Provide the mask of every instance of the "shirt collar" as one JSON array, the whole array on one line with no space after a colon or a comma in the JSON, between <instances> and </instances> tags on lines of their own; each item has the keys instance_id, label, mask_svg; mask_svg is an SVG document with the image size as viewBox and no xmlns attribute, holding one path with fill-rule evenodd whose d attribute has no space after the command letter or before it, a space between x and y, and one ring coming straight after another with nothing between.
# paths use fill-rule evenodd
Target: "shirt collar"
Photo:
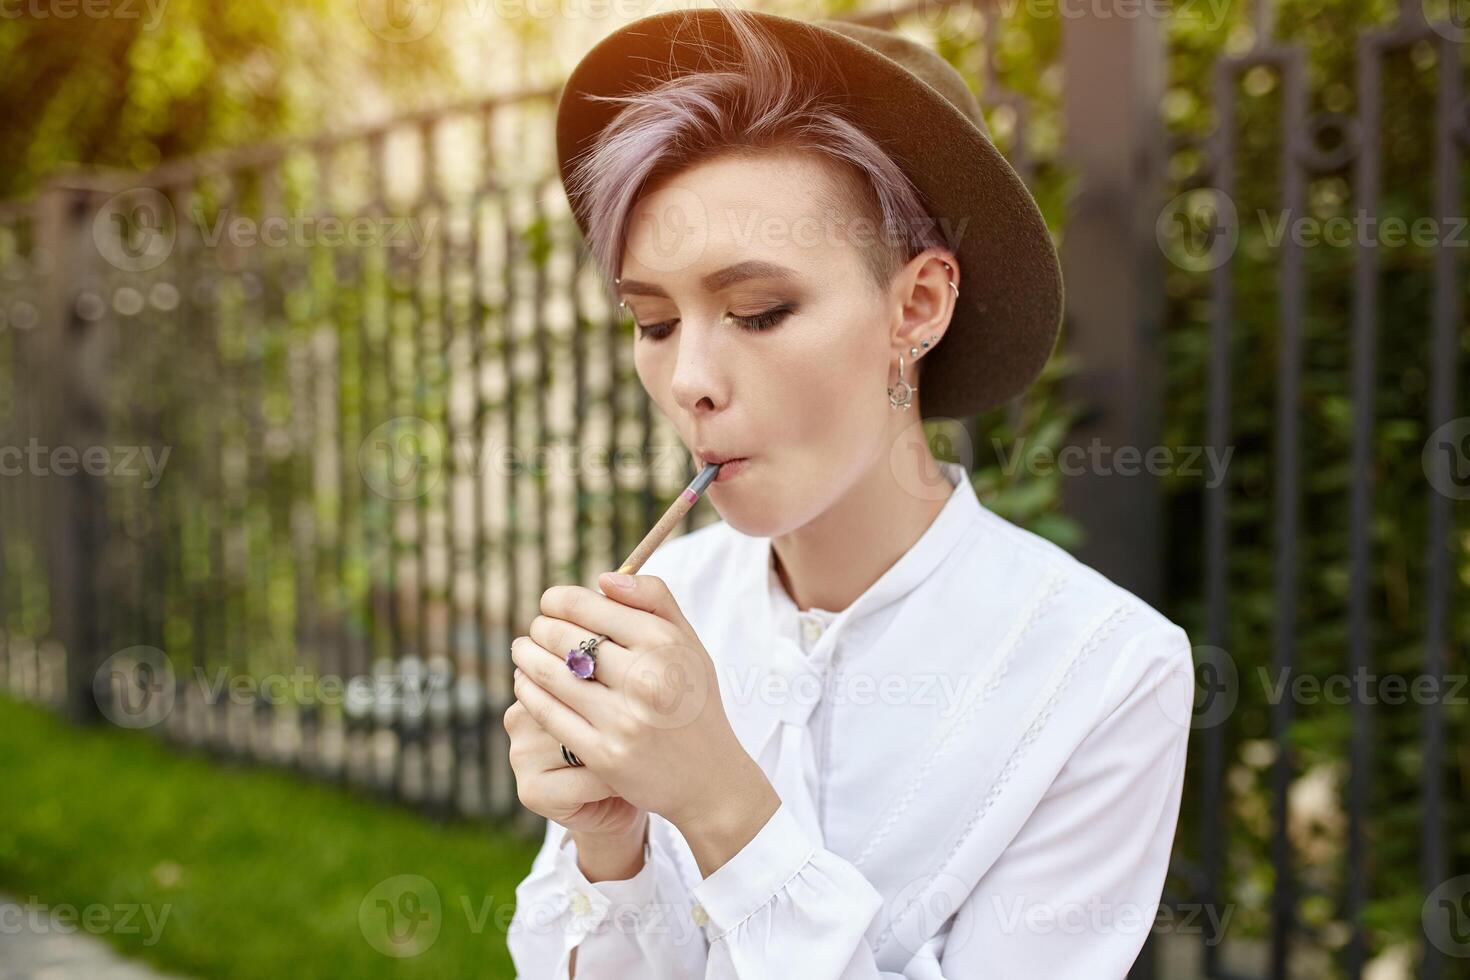
<instances>
[{"instance_id":1,"label":"shirt collar","mask_svg":"<svg viewBox=\"0 0 1470 980\"><path fill-rule=\"evenodd\" d=\"M966 530L980 517L982 508L965 467L957 462L935 461L953 487L944 507L916 542L866 590L845 609L834 613L822 641L840 632L842 626L854 619L871 613L907 595L933 572L965 536ZM755 555L752 567L768 634L774 626L778 610L771 586L774 569L774 552L770 537L752 538ZM785 594L778 577L774 587Z\"/></svg>"}]
</instances>

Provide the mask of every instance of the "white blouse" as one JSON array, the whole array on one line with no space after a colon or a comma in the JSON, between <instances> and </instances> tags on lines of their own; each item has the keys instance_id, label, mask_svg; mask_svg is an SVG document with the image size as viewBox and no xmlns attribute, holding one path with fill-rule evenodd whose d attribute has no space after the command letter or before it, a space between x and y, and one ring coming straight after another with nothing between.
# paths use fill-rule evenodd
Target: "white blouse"
<instances>
[{"instance_id":1,"label":"white blouse","mask_svg":"<svg viewBox=\"0 0 1470 980\"><path fill-rule=\"evenodd\" d=\"M664 579L716 664L724 708L742 744L767 774L783 802L744 849L704 879L678 828L650 813L643 868L627 880L590 883L578 868L575 843L553 820L517 896L507 944L521 978L566 978L572 949L579 948L576 977L727 978L833 980L1125 976L1155 920L1179 810L1194 691L1193 655L1185 632L1141 600L1047 541L983 508L959 464L939 464L954 487L941 513L915 544L847 609L799 611L776 577L770 539L745 536L720 521L664 543L641 571Z\"/></svg>"}]
</instances>

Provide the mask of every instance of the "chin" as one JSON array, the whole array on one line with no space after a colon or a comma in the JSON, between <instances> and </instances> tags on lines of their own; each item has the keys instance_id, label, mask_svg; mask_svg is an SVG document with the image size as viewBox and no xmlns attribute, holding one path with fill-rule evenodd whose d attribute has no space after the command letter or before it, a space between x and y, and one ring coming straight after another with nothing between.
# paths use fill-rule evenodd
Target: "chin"
<instances>
[{"instance_id":1,"label":"chin","mask_svg":"<svg viewBox=\"0 0 1470 980\"><path fill-rule=\"evenodd\" d=\"M734 530L751 537L774 537L782 533L778 525L770 520L770 516L763 514L747 514L738 511L733 512L716 507L716 509L725 523Z\"/></svg>"}]
</instances>

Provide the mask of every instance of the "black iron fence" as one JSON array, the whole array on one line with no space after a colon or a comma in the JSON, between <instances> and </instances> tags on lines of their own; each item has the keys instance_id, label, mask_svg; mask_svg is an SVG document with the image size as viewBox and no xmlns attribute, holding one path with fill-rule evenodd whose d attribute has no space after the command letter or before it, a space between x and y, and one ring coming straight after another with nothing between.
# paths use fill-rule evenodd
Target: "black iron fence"
<instances>
[{"instance_id":1,"label":"black iron fence","mask_svg":"<svg viewBox=\"0 0 1470 980\"><path fill-rule=\"evenodd\" d=\"M1335 52L1274 40L1273 5L1260 4L1249 47L1215 61L1209 103L1216 125L1206 133L1180 135L1170 147L1185 176L1163 216L1188 228L1173 257L1182 272L1206 279L1175 283L1173 329L1196 344L1188 359L1202 374L1175 378L1178 386L1200 385L1200 397L1181 393L1175 426L1200 426L1206 445L1257 457L1178 509L1204 536L1197 656L1201 672L1191 812L1199 862L1184 878L1206 908L1226 907L1255 874L1261 899L1253 913L1270 940L1249 968L1223 944L1205 943L1202 962L1208 976L1363 975L1371 956L1383 953L1395 912L1424 931L1406 959L1417 977L1463 976L1470 967L1470 856L1451 828L1465 823L1465 757L1447 751L1447 731L1465 732L1466 620L1454 614L1453 596L1464 591L1465 552L1453 511L1465 493L1470 429L1463 406L1465 323L1465 148L1470 136L1463 82L1466 29L1458 19L1427 21L1417 5L1401 4L1394 22L1348 35ZM1247 815L1240 776L1259 771L1263 810ZM1236 851L1250 837L1259 841L1270 862L1248 868ZM1332 796L1325 810L1300 792L1320 775ZM1308 27L1299 8L1288 36Z\"/></svg>"},{"instance_id":2,"label":"black iron fence","mask_svg":"<svg viewBox=\"0 0 1470 980\"><path fill-rule=\"evenodd\" d=\"M588 272L546 156L554 93L541 92L426 116L353 136L188 162L117 183L61 181L4 226L14 290L7 319L15 441L28 455L8 502L7 594L12 685L61 692L80 716L99 709L119 725L163 726L171 737L231 754L284 763L444 811L509 816L517 809L497 719L510 698L508 643L534 617L540 592L555 581L587 581L617 564L683 479L687 462L637 393L627 331ZM131 701L139 670L177 695Z\"/></svg>"},{"instance_id":3,"label":"black iron fence","mask_svg":"<svg viewBox=\"0 0 1470 980\"><path fill-rule=\"evenodd\" d=\"M614 568L690 474L689 460L633 375L630 329L596 281L555 178L551 90L457 106L329 139L237 150L137 174L61 176L32 201L0 210L0 682L14 692L227 757L283 765L441 813L539 823L517 805L499 717L510 699L508 644L533 617L543 588ZM1322 218L1321 195L1377 215L1387 154L1382 66L1398 53L1435 82L1422 117L1433 190L1424 214L1448 229L1462 210L1463 150L1470 124L1461 81L1468 29L1403 8L1394 24L1355 35L1347 63L1317 64L1305 47L1273 40L1272 7L1260 5L1247 48L1223 54L1168 18L1054 17L961 3L920 4L863 20L926 26L975 83L997 138L1061 231L1070 304L1063 350L1078 362L1021 403L945 431L986 492L1016 485L1006 455L1069 420L1073 445L1239 452L1245 466L1202 480L1177 465L1139 480L1093 464L1065 486L1089 536L1083 556L1187 625L1198 644L1201 694L1176 866L1142 976L1361 976L1368 960L1410 933L1422 977L1470 963L1470 876L1455 894L1470 847L1451 833L1465 795L1445 792L1470 764L1447 743L1446 697L1415 706L1412 735L1379 727L1372 699L1356 695L1337 713L1345 780L1328 810L1343 825L1329 863L1298 832L1304 712L1250 682L1256 668L1319 675L1373 669L1386 584L1374 550L1384 531L1374 489L1385 477L1385 430L1379 328L1400 321L1378 292L1380 249L1361 241L1333 254L1351 266L1331 296L1313 281L1342 271L1293 236L1260 252L1247 204ZM1412 484L1422 510L1421 661L1414 673L1450 685L1470 630L1451 602L1465 574L1454 509L1470 449L1455 441L1459 348L1465 344L1463 254L1441 237L1404 276L1427 284L1421 472ZM1379 857L1394 827L1375 826L1385 742L1415 754L1417 897L1407 900ZM1315 339L1342 362L1339 392L1309 391ZM1302 553L1321 514L1332 514L1345 554ZM1320 441L1345 474L1323 489L1302 475ZM1007 63L1008 30L1024 30L1030 66ZM1270 555L1266 593L1242 557ZM1311 298L1351 320L1315 323ZM1324 422L1310 401L1336 395L1337 414ZM1413 88L1394 91L1394 112L1416 105ZM1208 110L1158 114L1191 98ZM716 517L702 502L687 527ZM1341 628L1324 644L1318 619ZM1062 395L1079 411L1052 416Z\"/></svg>"}]
</instances>

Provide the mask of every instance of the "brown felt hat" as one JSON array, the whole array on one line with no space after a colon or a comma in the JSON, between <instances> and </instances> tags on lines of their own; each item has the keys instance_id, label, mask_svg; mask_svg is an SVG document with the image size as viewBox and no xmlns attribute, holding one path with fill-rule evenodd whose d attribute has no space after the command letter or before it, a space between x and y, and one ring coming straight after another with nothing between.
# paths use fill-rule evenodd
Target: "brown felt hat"
<instances>
[{"instance_id":1,"label":"brown felt hat","mask_svg":"<svg viewBox=\"0 0 1470 980\"><path fill-rule=\"evenodd\" d=\"M844 106L844 115L882 146L912 181L959 261L961 278L958 301L947 334L924 358L918 398L923 417L964 417L1001 405L1018 395L1039 375L1055 344L1061 325L1063 286L1055 247L1034 198L989 138L977 100L957 71L937 53L894 32L834 21L810 22L745 10L787 52L796 71L821 70L825 88ZM674 76L722 67L736 52L733 32L722 9L708 8L657 13L625 25L598 43L576 66L562 90L557 115L558 162L564 186L575 164L623 106L584 98L588 95L628 95ZM574 216L585 235L587 218L574 203Z\"/></svg>"}]
</instances>

